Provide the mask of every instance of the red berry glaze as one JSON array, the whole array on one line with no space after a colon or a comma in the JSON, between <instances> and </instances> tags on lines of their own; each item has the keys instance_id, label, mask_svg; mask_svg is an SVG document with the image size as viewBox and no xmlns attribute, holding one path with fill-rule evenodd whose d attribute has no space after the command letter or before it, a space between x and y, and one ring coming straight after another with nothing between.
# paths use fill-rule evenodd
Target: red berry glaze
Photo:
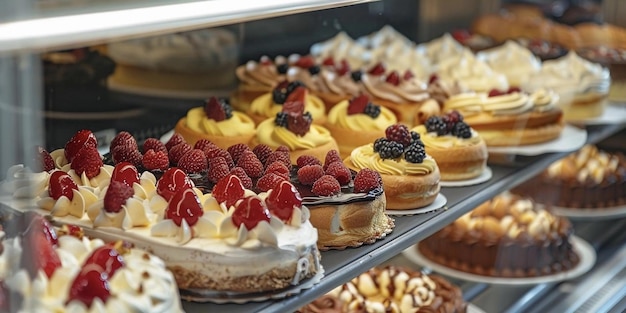
<instances>
[{"instance_id":1,"label":"red berry glaze","mask_svg":"<svg viewBox=\"0 0 626 313\"><path fill-rule=\"evenodd\" d=\"M182 189L175 193L169 202L165 213L165 217L172 220L177 226L181 226L184 219L189 226L194 226L203 214L203 210L199 200L195 192L191 189Z\"/></svg>"},{"instance_id":2,"label":"red berry glaze","mask_svg":"<svg viewBox=\"0 0 626 313\"><path fill-rule=\"evenodd\" d=\"M110 243L97 248L91 254L85 261L84 265L94 264L99 265L103 273L105 273L108 277L112 277L118 269L122 268L125 265L123 256L119 252L115 247L115 243Z\"/></svg>"},{"instance_id":3,"label":"red berry glaze","mask_svg":"<svg viewBox=\"0 0 626 313\"><path fill-rule=\"evenodd\" d=\"M245 191L241 181L237 176L231 174L219 180L212 190L212 196L216 199L218 203L225 203L226 207L228 208L232 206L239 200L243 198Z\"/></svg>"},{"instance_id":4,"label":"red berry glaze","mask_svg":"<svg viewBox=\"0 0 626 313\"><path fill-rule=\"evenodd\" d=\"M97 141L95 135L89 130L84 129L75 133L71 139L67 142L64 149L64 153L66 158L69 162L73 162L74 157L78 154L79 151L86 147L97 148Z\"/></svg>"},{"instance_id":5,"label":"red berry glaze","mask_svg":"<svg viewBox=\"0 0 626 313\"><path fill-rule=\"evenodd\" d=\"M113 151L114 148L120 145L130 145L136 147L137 147L137 143L135 138L129 133L125 131L120 131L114 138L111 142L110 145L110 151Z\"/></svg>"},{"instance_id":6,"label":"red berry glaze","mask_svg":"<svg viewBox=\"0 0 626 313\"><path fill-rule=\"evenodd\" d=\"M235 208L232 215L232 221L235 226L239 228L242 224L247 228L245 229L251 230L257 226L262 221L270 222L270 212L264 202L257 196L250 196L243 199Z\"/></svg>"},{"instance_id":7,"label":"red berry glaze","mask_svg":"<svg viewBox=\"0 0 626 313\"><path fill-rule=\"evenodd\" d=\"M106 212L112 213L116 213L120 212L127 199L132 197L134 193L133 189L129 186L123 182L115 181L111 181L104 198L104 208Z\"/></svg>"},{"instance_id":8,"label":"red berry glaze","mask_svg":"<svg viewBox=\"0 0 626 313\"><path fill-rule=\"evenodd\" d=\"M500 96L506 94L506 92L501 91L497 89L493 89L489 91L488 96L489 97L493 97Z\"/></svg>"},{"instance_id":9,"label":"red berry glaze","mask_svg":"<svg viewBox=\"0 0 626 313\"><path fill-rule=\"evenodd\" d=\"M135 183L140 184L140 179L139 174L135 166L128 162L122 162L115 165L111 178L111 181L121 182L125 184L130 187Z\"/></svg>"},{"instance_id":10,"label":"red berry glaze","mask_svg":"<svg viewBox=\"0 0 626 313\"><path fill-rule=\"evenodd\" d=\"M175 193L183 189L189 189L193 187L193 183L187 175L180 168L173 167L167 170L166 170L162 177L158 181L156 186L157 192L160 195L168 201L172 198Z\"/></svg>"},{"instance_id":11,"label":"red berry glaze","mask_svg":"<svg viewBox=\"0 0 626 313\"><path fill-rule=\"evenodd\" d=\"M62 196L66 196L69 200L73 200L73 190L78 190L78 186L66 172L59 170L52 172L49 181L49 185L48 192L49 196L56 200L57 200Z\"/></svg>"},{"instance_id":12,"label":"red berry glaze","mask_svg":"<svg viewBox=\"0 0 626 313\"><path fill-rule=\"evenodd\" d=\"M290 221L295 207L301 207L302 203L302 198L296 188L289 181L281 181L275 188L270 191L268 196L265 201L269 210L273 215L286 222Z\"/></svg>"}]
</instances>

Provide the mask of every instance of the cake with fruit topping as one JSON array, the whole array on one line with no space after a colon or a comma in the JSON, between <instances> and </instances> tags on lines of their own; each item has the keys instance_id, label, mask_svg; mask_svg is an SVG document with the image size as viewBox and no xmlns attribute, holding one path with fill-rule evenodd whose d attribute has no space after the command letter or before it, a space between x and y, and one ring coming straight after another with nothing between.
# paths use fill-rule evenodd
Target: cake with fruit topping
<instances>
[{"instance_id":1,"label":"cake with fruit topping","mask_svg":"<svg viewBox=\"0 0 626 313\"><path fill-rule=\"evenodd\" d=\"M418 244L419 251L427 258L442 265L458 270L485 276L504 277L529 277L549 275L569 270L578 265L579 257L573 248L571 240L574 228L566 218L554 216L548 211L535 205L531 200L504 193L484 203Z\"/></svg>"},{"instance_id":2,"label":"cake with fruit topping","mask_svg":"<svg viewBox=\"0 0 626 313\"><path fill-rule=\"evenodd\" d=\"M274 150L281 146L285 146L290 154L291 161L294 165L298 157L305 154L313 155L319 159L323 159L328 151L338 149L336 141L331 135L329 130L314 123L315 117L311 112L307 111L307 107L304 100L307 92L305 88L300 86L293 91L285 102L280 111L270 118L266 119L258 125L256 137L252 140L254 144L263 144L268 146Z\"/></svg>"},{"instance_id":3,"label":"cake with fruit topping","mask_svg":"<svg viewBox=\"0 0 626 313\"><path fill-rule=\"evenodd\" d=\"M462 313L467 312L467 303L463 299L461 289L438 275L428 274L406 268L391 266L373 268L342 285L337 287L327 294L298 310L299 313L308 313L327 312L331 313L364 312L392 312L396 313L417 312Z\"/></svg>"},{"instance_id":4,"label":"cake with fruit topping","mask_svg":"<svg viewBox=\"0 0 626 313\"><path fill-rule=\"evenodd\" d=\"M275 117L279 112L283 111L283 104L291 102L300 102L304 105L305 109L312 117L316 124L323 125L326 119L325 108L324 102L319 98L311 94L306 87L302 83L297 81L291 82L283 81L275 88L270 92L264 94L253 100L249 110L246 113L254 120L257 125L269 118Z\"/></svg>"},{"instance_id":5,"label":"cake with fruit topping","mask_svg":"<svg viewBox=\"0 0 626 313\"><path fill-rule=\"evenodd\" d=\"M255 134L255 122L248 116L244 113L232 110L231 106L226 99L220 99L213 97L206 101L204 106L190 109L187 113L186 117L180 119L174 129L175 132L181 134L188 144L193 145L201 139L206 139L212 142L219 147L225 149L232 145L239 143L248 144Z\"/></svg>"},{"instance_id":6,"label":"cake with fruit topping","mask_svg":"<svg viewBox=\"0 0 626 313\"><path fill-rule=\"evenodd\" d=\"M511 146L526 145L546 142L558 138L564 126L561 109L556 105L559 98L555 93L541 88L530 94L522 91L517 88L511 88L506 91L492 90L488 93L464 93L450 97L444 104L444 111L457 110L464 116L465 123L478 132L488 146Z\"/></svg>"},{"instance_id":7,"label":"cake with fruit topping","mask_svg":"<svg viewBox=\"0 0 626 313\"><path fill-rule=\"evenodd\" d=\"M587 145L578 151L552 164L543 172L534 178L511 190L518 194L530 197L539 203L567 208L590 209L600 209L620 206L626 204L626 156L621 152L614 153L603 151L592 145Z\"/></svg>"},{"instance_id":8,"label":"cake with fruit topping","mask_svg":"<svg viewBox=\"0 0 626 313\"><path fill-rule=\"evenodd\" d=\"M420 138L424 145L426 153L431 156L436 160L443 181L454 181L470 179L480 176L485 169L488 156L487 147L482 137L467 124L463 120L463 116L457 111L452 111L442 116L433 116L428 119L424 125L417 126L413 130L420 135Z\"/></svg>"},{"instance_id":9,"label":"cake with fruit topping","mask_svg":"<svg viewBox=\"0 0 626 313\"><path fill-rule=\"evenodd\" d=\"M3 297L1 310L8 312L159 312L182 312L178 289L172 273L167 271L162 260L147 252L133 248L121 241L106 243L99 239L91 239L83 235L79 227L67 225L60 229L52 228L47 220L37 214L26 214L24 221L11 221L21 223L23 232L16 234L10 238L3 238L0 259L0 291Z\"/></svg>"},{"instance_id":10,"label":"cake with fruit topping","mask_svg":"<svg viewBox=\"0 0 626 313\"><path fill-rule=\"evenodd\" d=\"M329 111L327 121L325 125L337 142L341 156L345 159L357 147L372 142L376 139L384 135L385 128L398 122L394 113L388 109L372 103L367 95L360 95L349 100L345 100L338 103Z\"/></svg>"},{"instance_id":11,"label":"cake with fruit topping","mask_svg":"<svg viewBox=\"0 0 626 313\"><path fill-rule=\"evenodd\" d=\"M243 65L238 66L235 72L239 82L237 90L231 95L230 99L232 104L235 109L244 112L248 111L253 100L260 96L273 90L278 84L286 79L285 75L289 66L285 57L277 57L274 61L266 56L262 56L259 61L250 60Z\"/></svg>"},{"instance_id":12,"label":"cake with fruit topping","mask_svg":"<svg viewBox=\"0 0 626 313\"><path fill-rule=\"evenodd\" d=\"M366 168L380 172L385 190L387 204L387 208L396 210L420 208L432 204L439 193L440 172L435 159L425 153L424 144L417 133L409 130L404 124L394 124L385 130L386 137L379 138L373 143L361 146L353 150L350 156L344 161L347 166L357 171Z\"/></svg>"}]
</instances>

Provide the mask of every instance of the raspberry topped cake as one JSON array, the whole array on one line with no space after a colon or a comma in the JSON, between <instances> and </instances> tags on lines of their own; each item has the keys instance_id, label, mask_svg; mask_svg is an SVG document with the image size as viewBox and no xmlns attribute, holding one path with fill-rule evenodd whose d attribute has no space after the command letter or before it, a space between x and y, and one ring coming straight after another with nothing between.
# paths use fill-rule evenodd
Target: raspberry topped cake
<instances>
[{"instance_id":1,"label":"raspberry topped cake","mask_svg":"<svg viewBox=\"0 0 626 313\"><path fill-rule=\"evenodd\" d=\"M377 138L374 143L358 147L352 151L351 156L344 161L349 168L357 170L367 168L372 169L380 173L384 184L388 209L412 209L426 206L433 203L439 192L440 171L435 160L427 154L424 148L424 144L417 133L409 130L407 126L400 124L394 124L385 130L386 137Z\"/></svg>"}]
</instances>

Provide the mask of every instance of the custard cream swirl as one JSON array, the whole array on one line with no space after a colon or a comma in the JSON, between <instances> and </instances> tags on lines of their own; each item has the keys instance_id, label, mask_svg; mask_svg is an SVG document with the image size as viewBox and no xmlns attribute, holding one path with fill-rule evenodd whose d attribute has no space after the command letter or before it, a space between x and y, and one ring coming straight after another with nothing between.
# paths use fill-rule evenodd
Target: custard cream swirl
<instances>
[{"instance_id":1,"label":"custard cream swirl","mask_svg":"<svg viewBox=\"0 0 626 313\"><path fill-rule=\"evenodd\" d=\"M419 125L412 130L420 134L422 141L426 147L432 147L436 148L443 149L454 147L462 147L471 146L480 143L481 139L477 132L473 130L471 131L472 135L470 138L462 138L448 134L449 135L438 136L434 133L429 133L424 125Z\"/></svg>"},{"instance_id":2,"label":"custard cream swirl","mask_svg":"<svg viewBox=\"0 0 626 313\"><path fill-rule=\"evenodd\" d=\"M260 143L268 145L271 147L277 147L281 145L287 146L291 150L311 149L325 144L333 140L329 131L326 129L318 125L312 124L309 131L303 136L299 136L287 129L287 128L275 125L273 117L262 122L259 125L257 129L257 139Z\"/></svg>"},{"instance_id":3,"label":"custard cream swirl","mask_svg":"<svg viewBox=\"0 0 626 313\"><path fill-rule=\"evenodd\" d=\"M218 136L234 136L245 135L253 133L255 129L254 126L254 121L249 117L241 112L233 111L231 118L220 121L216 121L207 117L202 106L188 110L186 122L187 127L197 132Z\"/></svg>"},{"instance_id":4,"label":"custard cream swirl","mask_svg":"<svg viewBox=\"0 0 626 313\"><path fill-rule=\"evenodd\" d=\"M342 128L363 131L384 131L389 126L396 123L397 121L395 114L388 109L381 106L381 112L379 116L375 118L372 117L363 113L349 115L347 112L350 101L344 100L335 105L329 112L328 117L328 123Z\"/></svg>"},{"instance_id":5,"label":"custard cream swirl","mask_svg":"<svg viewBox=\"0 0 626 313\"><path fill-rule=\"evenodd\" d=\"M264 116L270 118L274 118L278 112L282 111L282 105L277 104L273 101L271 93L267 93L253 100L250 110L254 114ZM325 106L322 100L319 98L308 93L305 97L305 112L307 111L311 113L314 121L317 119L323 119L325 112Z\"/></svg>"},{"instance_id":6,"label":"custard cream swirl","mask_svg":"<svg viewBox=\"0 0 626 313\"><path fill-rule=\"evenodd\" d=\"M542 89L540 89L529 95L524 93L516 92L490 97L485 93L466 93L453 96L448 99L444 104L444 110L458 110L464 115L468 116L484 112L488 112L494 115L516 115L526 112L535 111L544 112L555 108L558 97L555 93Z\"/></svg>"},{"instance_id":7,"label":"custard cream swirl","mask_svg":"<svg viewBox=\"0 0 626 313\"><path fill-rule=\"evenodd\" d=\"M404 80L397 86L393 84L386 82L384 76L378 76L365 74L362 78L362 82L368 93L378 98L398 103L419 102L423 101L429 98L427 87L425 83L414 78L409 80Z\"/></svg>"},{"instance_id":8,"label":"custard cream swirl","mask_svg":"<svg viewBox=\"0 0 626 313\"><path fill-rule=\"evenodd\" d=\"M274 88L277 84L285 79L284 75L278 73L275 64L261 64L255 61L250 61L243 65L239 66L236 70L236 74L238 78L243 85L258 86L262 86L268 89Z\"/></svg>"},{"instance_id":9,"label":"custard cream swirl","mask_svg":"<svg viewBox=\"0 0 626 313\"><path fill-rule=\"evenodd\" d=\"M348 74L340 75L335 71L330 69L327 67L323 67L318 74L312 75L308 70L298 67L293 67L288 70L287 76L289 81L300 81L310 90L321 93L328 93L340 95L350 95L355 96L360 93L360 88Z\"/></svg>"},{"instance_id":10,"label":"custard cream swirl","mask_svg":"<svg viewBox=\"0 0 626 313\"><path fill-rule=\"evenodd\" d=\"M350 158L353 164L359 169L368 168L375 170L382 174L391 175L407 175L411 176L426 175L434 172L437 167L437 165L434 159L428 155L425 158L422 163L412 163L408 162L402 158L394 159L382 159L378 153L373 151L373 144L369 144L357 148L352 151Z\"/></svg>"}]
</instances>

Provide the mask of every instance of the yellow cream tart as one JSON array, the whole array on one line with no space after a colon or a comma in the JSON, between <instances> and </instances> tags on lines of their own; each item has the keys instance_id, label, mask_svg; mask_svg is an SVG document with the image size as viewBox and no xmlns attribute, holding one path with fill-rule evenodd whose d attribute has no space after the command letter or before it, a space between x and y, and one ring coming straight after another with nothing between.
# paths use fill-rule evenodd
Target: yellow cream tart
<instances>
[{"instance_id":1,"label":"yellow cream tart","mask_svg":"<svg viewBox=\"0 0 626 313\"><path fill-rule=\"evenodd\" d=\"M247 114L252 118L257 125L266 119L275 117L277 113L281 112L283 104L298 98L302 97L301 94L292 94L298 87L302 87L302 83L297 82L286 83L284 82L280 84L270 93L266 93L255 99L253 101ZM325 108L324 102L319 98L310 94L305 88L303 100L299 100L304 103L305 111L310 112L316 124L323 125L326 119Z\"/></svg>"}]
</instances>

